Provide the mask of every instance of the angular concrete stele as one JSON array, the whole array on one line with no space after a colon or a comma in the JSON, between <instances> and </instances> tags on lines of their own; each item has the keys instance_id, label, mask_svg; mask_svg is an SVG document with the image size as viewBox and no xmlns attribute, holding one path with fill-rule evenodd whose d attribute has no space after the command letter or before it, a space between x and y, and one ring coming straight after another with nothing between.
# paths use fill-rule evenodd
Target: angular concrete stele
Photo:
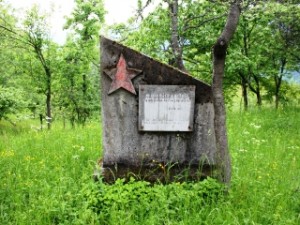
<instances>
[{"instance_id":1,"label":"angular concrete stele","mask_svg":"<svg viewBox=\"0 0 300 225\"><path fill-rule=\"evenodd\" d=\"M174 68L154 60L140 53L111 40L101 37L101 85L102 107L103 141L103 163L102 174L105 181L112 182L118 178L126 178L130 176L149 181L166 181L192 179L200 179L210 174L216 162L216 146L214 132L214 111L212 101L212 91L210 86ZM195 90L193 110L194 114L192 131L188 132L180 131L144 131L139 128L139 87L143 85L183 85L194 86Z\"/></svg>"}]
</instances>

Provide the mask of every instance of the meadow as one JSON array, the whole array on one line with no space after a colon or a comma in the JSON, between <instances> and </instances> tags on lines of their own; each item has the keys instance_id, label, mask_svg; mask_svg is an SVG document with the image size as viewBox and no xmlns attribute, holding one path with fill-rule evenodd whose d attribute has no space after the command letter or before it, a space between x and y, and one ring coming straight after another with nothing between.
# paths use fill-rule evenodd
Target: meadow
<instances>
[{"instance_id":1,"label":"meadow","mask_svg":"<svg viewBox=\"0 0 300 225\"><path fill-rule=\"evenodd\" d=\"M295 225L300 224L300 115L299 108L284 108L277 111L270 109L252 109L246 112L229 111L227 116L229 144L232 160L232 178L231 187L228 193L224 194L222 186L211 177L201 182L176 182L164 185L158 183L153 185L146 182L132 180L126 184L123 180L118 180L112 185L106 185L102 181L94 182L92 176L97 160L102 156L101 141L101 124L98 120L91 122L84 127L70 128L63 128L59 121L54 123L51 131L38 131L35 121L29 120L20 121L15 128L4 120L0 124L0 224L38 224L179 224L205 224L209 225L218 224L270 224Z\"/></svg>"}]
</instances>

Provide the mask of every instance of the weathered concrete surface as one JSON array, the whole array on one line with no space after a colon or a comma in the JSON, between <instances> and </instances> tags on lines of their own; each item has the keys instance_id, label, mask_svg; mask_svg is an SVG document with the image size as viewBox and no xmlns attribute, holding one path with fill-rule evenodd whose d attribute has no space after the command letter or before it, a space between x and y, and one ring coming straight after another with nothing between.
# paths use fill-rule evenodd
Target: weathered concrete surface
<instances>
[{"instance_id":1,"label":"weathered concrete surface","mask_svg":"<svg viewBox=\"0 0 300 225\"><path fill-rule=\"evenodd\" d=\"M101 37L101 86L102 106L103 140L103 171L104 179L109 182L118 177L125 177L133 173L140 178L152 181L157 179L161 180L172 179L178 176L183 177L183 175L193 179L198 179L204 175L211 172L210 169L214 166L216 157L216 150L213 121L214 113L212 102L210 86L172 67L165 65L135 51L108 39ZM194 123L193 132L151 132L139 131L138 126L138 107L139 85L196 85L194 115ZM119 89L109 94L112 81L111 76L108 71L113 71L119 61L121 54L124 56L128 67L142 72L136 76L131 81L135 89L136 95L122 88ZM173 167L168 170L167 167Z\"/></svg>"}]
</instances>

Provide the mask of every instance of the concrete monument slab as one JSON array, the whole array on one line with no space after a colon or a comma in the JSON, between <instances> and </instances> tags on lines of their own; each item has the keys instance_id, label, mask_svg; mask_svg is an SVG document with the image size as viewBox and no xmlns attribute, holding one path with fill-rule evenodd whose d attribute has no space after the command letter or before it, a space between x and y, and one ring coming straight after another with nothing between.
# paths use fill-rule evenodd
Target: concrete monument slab
<instances>
[{"instance_id":1,"label":"concrete monument slab","mask_svg":"<svg viewBox=\"0 0 300 225\"><path fill-rule=\"evenodd\" d=\"M133 175L141 179L152 181L158 180L162 181L180 179L200 179L210 174L216 162L216 145L214 131L214 111L212 101L212 90L210 86L175 68L164 64L109 39L101 37L101 87L102 109L103 141L103 169L102 173L105 181L112 182L117 178L127 178Z\"/></svg>"}]
</instances>

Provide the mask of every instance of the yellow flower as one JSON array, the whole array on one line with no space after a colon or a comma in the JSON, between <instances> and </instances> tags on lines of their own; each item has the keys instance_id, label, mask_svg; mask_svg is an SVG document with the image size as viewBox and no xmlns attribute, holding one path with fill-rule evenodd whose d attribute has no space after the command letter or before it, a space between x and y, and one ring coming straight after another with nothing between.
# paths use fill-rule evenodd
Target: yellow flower
<instances>
[{"instance_id":1,"label":"yellow flower","mask_svg":"<svg viewBox=\"0 0 300 225\"><path fill-rule=\"evenodd\" d=\"M29 155L24 157L25 161L30 161L34 160L34 157L32 157Z\"/></svg>"},{"instance_id":2,"label":"yellow flower","mask_svg":"<svg viewBox=\"0 0 300 225\"><path fill-rule=\"evenodd\" d=\"M0 157L4 158L9 157L13 157L15 154L14 150L5 150L0 153Z\"/></svg>"}]
</instances>

